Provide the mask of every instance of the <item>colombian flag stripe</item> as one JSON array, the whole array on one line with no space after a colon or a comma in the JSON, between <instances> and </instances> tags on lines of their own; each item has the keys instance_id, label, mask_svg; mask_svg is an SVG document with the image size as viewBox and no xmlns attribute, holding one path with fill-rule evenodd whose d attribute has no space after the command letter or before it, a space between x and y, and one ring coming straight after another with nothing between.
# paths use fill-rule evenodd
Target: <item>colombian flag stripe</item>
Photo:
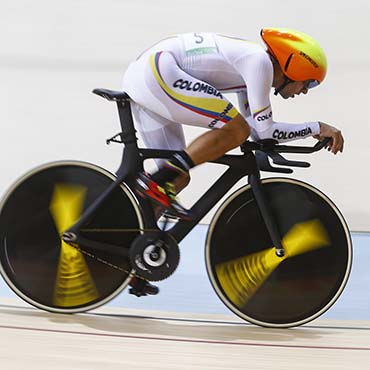
<instances>
[{"instance_id":1,"label":"colombian flag stripe","mask_svg":"<svg viewBox=\"0 0 370 370\"><path fill-rule=\"evenodd\" d=\"M246 85L241 85L237 86L224 88L221 88L220 91L234 90L244 88L246 88Z\"/></svg>"},{"instance_id":2,"label":"colombian flag stripe","mask_svg":"<svg viewBox=\"0 0 370 370\"><path fill-rule=\"evenodd\" d=\"M254 110L253 117L254 118L259 114L263 112L263 111L268 109L270 106L270 105L267 106L259 110L255 111Z\"/></svg>"},{"instance_id":3,"label":"colombian flag stripe","mask_svg":"<svg viewBox=\"0 0 370 370\"><path fill-rule=\"evenodd\" d=\"M221 99L203 98L188 96L173 91L164 81L159 66L159 62L162 51L152 55L150 62L152 71L157 81L163 90L174 102L194 112L214 119L219 118L219 121L226 123L235 117L239 112L233 107L232 107L228 114L220 118L220 114L225 110L229 102Z\"/></svg>"}]
</instances>

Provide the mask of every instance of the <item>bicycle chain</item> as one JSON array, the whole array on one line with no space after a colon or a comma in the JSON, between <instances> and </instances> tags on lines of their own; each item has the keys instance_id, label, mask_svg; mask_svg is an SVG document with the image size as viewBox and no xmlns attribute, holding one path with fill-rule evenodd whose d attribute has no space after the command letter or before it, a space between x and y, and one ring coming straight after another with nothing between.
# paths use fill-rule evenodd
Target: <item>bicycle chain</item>
<instances>
[{"instance_id":1,"label":"bicycle chain","mask_svg":"<svg viewBox=\"0 0 370 370\"><path fill-rule=\"evenodd\" d=\"M139 275L125 269L112 263L101 258L87 251L82 249L78 244L72 243L68 243L68 244L79 252L95 260L100 263L102 263L112 268L125 273L132 276L132 277L136 277L140 278L140 276ZM145 233L146 232L163 232L162 230L154 229L116 229L115 230L109 229L109 231L126 232L133 231L137 231ZM96 229L94 230L90 229L90 231L94 231L96 232L98 231L103 232L107 230L102 229ZM88 230L84 230L82 231L86 231Z\"/></svg>"},{"instance_id":2,"label":"bicycle chain","mask_svg":"<svg viewBox=\"0 0 370 370\"><path fill-rule=\"evenodd\" d=\"M112 268L133 276L137 277L139 276L135 274L130 271L128 271L119 266L118 266L99 257L98 257L95 255L82 249L78 244L70 243L72 244L67 244L74 248L79 252L91 258Z\"/></svg>"}]
</instances>

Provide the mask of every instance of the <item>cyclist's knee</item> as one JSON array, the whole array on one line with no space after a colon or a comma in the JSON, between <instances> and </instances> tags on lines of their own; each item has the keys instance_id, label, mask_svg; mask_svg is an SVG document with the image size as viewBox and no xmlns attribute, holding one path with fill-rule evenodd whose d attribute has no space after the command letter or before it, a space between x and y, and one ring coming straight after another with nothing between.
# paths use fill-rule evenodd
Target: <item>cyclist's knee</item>
<instances>
[{"instance_id":1,"label":"cyclist's knee","mask_svg":"<svg viewBox=\"0 0 370 370\"><path fill-rule=\"evenodd\" d=\"M222 128L230 132L228 133L234 136L235 146L237 146L243 144L249 136L251 131L250 132L250 127L243 117L239 114Z\"/></svg>"}]
</instances>

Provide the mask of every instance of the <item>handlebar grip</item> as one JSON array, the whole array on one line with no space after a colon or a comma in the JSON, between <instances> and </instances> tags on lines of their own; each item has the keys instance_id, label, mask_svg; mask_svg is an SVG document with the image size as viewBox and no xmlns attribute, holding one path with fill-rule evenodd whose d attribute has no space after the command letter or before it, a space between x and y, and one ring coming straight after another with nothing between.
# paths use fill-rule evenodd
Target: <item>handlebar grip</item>
<instances>
[{"instance_id":1,"label":"handlebar grip","mask_svg":"<svg viewBox=\"0 0 370 370\"><path fill-rule=\"evenodd\" d=\"M328 145L331 140L331 138L327 137L326 137L321 141L320 141L317 143L315 145L313 149L315 150L313 151L318 151L322 149Z\"/></svg>"}]
</instances>

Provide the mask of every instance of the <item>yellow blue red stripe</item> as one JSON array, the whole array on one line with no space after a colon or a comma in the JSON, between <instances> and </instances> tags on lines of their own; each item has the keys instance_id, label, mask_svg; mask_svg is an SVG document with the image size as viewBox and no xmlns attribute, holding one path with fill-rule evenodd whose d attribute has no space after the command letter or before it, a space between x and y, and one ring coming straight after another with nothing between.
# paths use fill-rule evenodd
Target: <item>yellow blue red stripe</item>
<instances>
[{"instance_id":1,"label":"yellow blue red stripe","mask_svg":"<svg viewBox=\"0 0 370 370\"><path fill-rule=\"evenodd\" d=\"M235 86L222 88L218 89L221 91L234 90L241 89L245 89L246 87L246 85L237 85L239 86Z\"/></svg>"},{"instance_id":2,"label":"yellow blue red stripe","mask_svg":"<svg viewBox=\"0 0 370 370\"><path fill-rule=\"evenodd\" d=\"M233 119L238 113L234 106L230 110L224 117L220 117L220 115L230 103L228 101L216 98L205 98L183 95L171 89L165 82L161 74L159 63L162 52L159 52L152 55L150 62L152 71L157 81L163 90L174 102L196 113L215 119L219 119L219 121L226 123Z\"/></svg>"},{"instance_id":3,"label":"yellow blue red stripe","mask_svg":"<svg viewBox=\"0 0 370 370\"><path fill-rule=\"evenodd\" d=\"M257 110L253 112L253 118L254 118L259 114L266 110L271 106L269 105L261 109Z\"/></svg>"}]
</instances>

